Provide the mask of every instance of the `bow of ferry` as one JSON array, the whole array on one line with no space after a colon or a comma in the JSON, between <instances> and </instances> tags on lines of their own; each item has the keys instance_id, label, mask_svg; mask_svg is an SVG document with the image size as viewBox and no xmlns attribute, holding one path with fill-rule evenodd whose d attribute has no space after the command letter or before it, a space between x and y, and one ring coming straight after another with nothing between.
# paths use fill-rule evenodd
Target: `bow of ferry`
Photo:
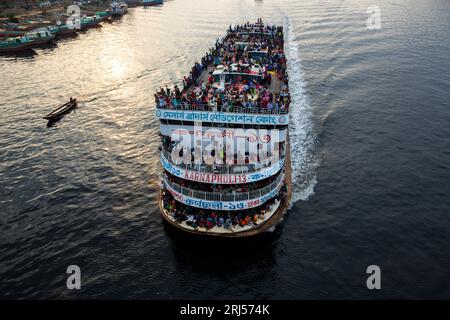
<instances>
[{"instance_id":1,"label":"bow of ferry","mask_svg":"<svg viewBox=\"0 0 450 320\"><path fill-rule=\"evenodd\" d=\"M155 94L156 116L160 121L161 157L163 172L159 205L162 216L171 225L186 232L221 237L248 237L263 233L276 225L287 210L291 196L291 176L289 138L289 112L290 98L282 27L266 26L259 20L254 24L230 27L225 37L217 42L214 48L194 66L189 76L185 77L182 88L162 89Z\"/></svg>"}]
</instances>

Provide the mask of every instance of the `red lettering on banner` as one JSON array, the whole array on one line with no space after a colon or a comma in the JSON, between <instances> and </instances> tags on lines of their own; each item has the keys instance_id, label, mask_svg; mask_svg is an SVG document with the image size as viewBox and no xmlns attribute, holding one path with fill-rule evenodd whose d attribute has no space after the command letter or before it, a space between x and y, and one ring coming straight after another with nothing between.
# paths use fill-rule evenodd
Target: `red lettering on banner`
<instances>
[{"instance_id":1,"label":"red lettering on banner","mask_svg":"<svg viewBox=\"0 0 450 320\"><path fill-rule=\"evenodd\" d=\"M250 208L258 205L260 201L258 198L257 200L251 201L248 203L248 207Z\"/></svg>"},{"instance_id":2,"label":"red lettering on banner","mask_svg":"<svg viewBox=\"0 0 450 320\"><path fill-rule=\"evenodd\" d=\"M180 202L183 202L184 201L184 197L180 194L176 193L178 192L173 191L170 189L169 188L169 192L173 195L174 199Z\"/></svg>"}]
</instances>

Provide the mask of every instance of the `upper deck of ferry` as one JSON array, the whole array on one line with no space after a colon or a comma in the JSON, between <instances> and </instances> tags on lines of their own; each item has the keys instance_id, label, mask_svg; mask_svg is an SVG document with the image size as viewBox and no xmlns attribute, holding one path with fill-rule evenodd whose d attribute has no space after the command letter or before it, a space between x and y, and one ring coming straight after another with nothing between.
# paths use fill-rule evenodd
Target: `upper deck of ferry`
<instances>
[{"instance_id":1,"label":"upper deck of ferry","mask_svg":"<svg viewBox=\"0 0 450 320\"><path fill-rule=\"evenodd\" d=\"M217 41L215 47L203 57L201 63L196 63L189 75L183 79L183 85L182 90L177 86L172 90L167 87L158 91L155 95L155 102L157 106L156 115L160 119L188 121L222 122L235 123L262 123L287 125L286 116L289 112L290 98L283 43L283 27L265 26L258 24L247 24L243 26L230 27L226 36L222 39ZM248 117L229 117L222 121L216 118L210 118L212 113L252 115L267 115L273 119L268 118L261 121ZM190 117L183 112L188 110ZM204 114L199 116L196 112Z\"/></svg>"}]
</instances>

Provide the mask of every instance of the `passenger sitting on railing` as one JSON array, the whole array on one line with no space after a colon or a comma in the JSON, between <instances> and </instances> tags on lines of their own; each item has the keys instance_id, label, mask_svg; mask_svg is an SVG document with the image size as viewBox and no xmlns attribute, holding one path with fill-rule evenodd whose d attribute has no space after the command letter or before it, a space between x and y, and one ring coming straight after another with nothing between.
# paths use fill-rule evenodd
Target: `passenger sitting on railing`
<instances>
[{"instance_id":1,"label":"passenger sitting on railing","mask_svg":"<svg viewBox=\"0 0 450 320\"><path fill-rule=\"evenodd\" d=\"M216 111L217 105L216 99L213 95L209 101L209 106L213 109L211 110Z\"/></svg>"},{"instance_id":2,"label":"passenger sitting on railing","mask_svg":"<svg viewBox=\"0 0 450 320\"><path fill-rule=\"evenodd\" d=\"M186 224L194 228L196 228L197 227L196 220L193 214L189 214L187 217Z\"/></svg>"},{"instance_id":3,"label":"passenger sitting on railing","mask_svg":"<svg viewBox=\"0 0 450 320\"><path fill-rule=\"evenodd\" d=\"M209 217L206 218L206 228L209 229L210 229L215 226L216 222L215 216L213 212Z\"/></svg>"},{"instance_id":4,"label":"passenger sitting on railing","mask_svg":"<svg viewBox=\"0 0 450 320\"><path fill-rule=\"evenodd\" d=\"M247 213L244 218L240 220L240 225L241 227L244 226L248 225L251 221L251 219L249 215Z\"/></svg>"},{"instance_id":5,"label":"passenger sitting on railing","mask_svg":"<svg viewBox=\"0 0 450 320\"><path fill-rule=\"evenodd\" d=\"M284 186L281 194L266 202L264 205L259 208L251 209L245 212L240 211L238 212L234 211L222 212L218 213L214 212L208 214L202 210L198 211L192 207L188 207L180 203L175 202L171 194L163 189L161 197L163 202L163 206L168 214L169 214L180 223L186 220L186 224L194 228L200 227L209 229L215 226L221 226L226 229L230 229L232 225L239 225L242 227L249 225L250 226L254 226L258 224L258 220L264 220L264 215L269 212L272 204L276 201L280 201L281 198L286 196L286 186Z\"/></svg>"},{"instance_id":6,"label":"passenger sitting on railing","mask_svg":"<svg viewBox=\"0 0 450 320\"><path fill-rule=\"evenodd\" d=\"M228 217L226 218L224 224L223 222L223 227L227 229L230 229L232 225L232 220L228 214Z\"/></svg>"},{"instance_id":7,"label":"passenger sitting on railing","mask_svg":"<svg viewBox=\"0 0 450 320\"><path fill-rule=\"evenodd\" d=\"M222 227L223 226L225 221L223 217L221 216L220 215L217 219L217 225L218 227Z\"/></svg>"}]
</instances>

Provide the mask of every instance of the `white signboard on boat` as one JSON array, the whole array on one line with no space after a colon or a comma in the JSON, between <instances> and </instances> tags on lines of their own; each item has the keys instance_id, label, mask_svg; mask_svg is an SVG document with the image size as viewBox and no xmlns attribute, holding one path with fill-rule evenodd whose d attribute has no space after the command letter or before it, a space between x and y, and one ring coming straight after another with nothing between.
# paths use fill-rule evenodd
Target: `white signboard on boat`
<instances>
[{"instance_id":1,"label":"white signboard on boat","mask_svg":"<svg viewBox=\"0 0 450 320\"><path fill-rule=\"evenodd\" d=\"M161 162L164 169L171 173L171 174L184 179L203 183L220 184L228 184L249 183L265 179L274 175L280 171L284 164L284 159L280 159L277 163L270 167L261 170L257 172L250 173L230 174L220 174L189 170L182 169L170 163L161 155Z\"/></svg>"},{"instance_id":2,"label":"white signboard on boat","mask_svg":"<svg viewBox=\"0 0 450 320\"><path fill-rule=\"evenodd\" d=\"M288 114L275 115L269 114L255 114L233 113L219 112L197 111L179 110L161 109L157 108L155 114L158 119L177 120L183 121L204 122L229 123L238 124L274 125L288 125Z\"/></svg>"},{"instance_id":3,"label":"white signboard on boat","mask_svg":"<svg viewBox=\"0 0 450 320\"><path fill-rule=\"evenodd\" d=\"M287 129L282 129L260 130L256 129L250 130L230 128L209 127L199 126L185 126L161 124L160 129L161 135L173 137L182 136L201 137L202 140L212 140L218 138L233 138L231 139L245 138L251 142L257 141L261 143L275 142L282 142L286 141L286 135Z\"/></svg>"},{"instance_id":4,"label":"white signboard on boat","mask_svg":"<svg viewBox=\"0 0 450 320\"><path fill-rule=\"evenodd\" d=\"M212 201L192 198L184 195L178 192L171 188L169 184L165 184L165 188L169 191L176 200L186 205L203 209L214 210L218 210L233 211L249 209L254 208L260 206L270 199L276 196L279 192L283 184L280 183L277 188L266 194L263 197L246 201L228 202L230 201Z\"/></svg>"}]
</instances>

